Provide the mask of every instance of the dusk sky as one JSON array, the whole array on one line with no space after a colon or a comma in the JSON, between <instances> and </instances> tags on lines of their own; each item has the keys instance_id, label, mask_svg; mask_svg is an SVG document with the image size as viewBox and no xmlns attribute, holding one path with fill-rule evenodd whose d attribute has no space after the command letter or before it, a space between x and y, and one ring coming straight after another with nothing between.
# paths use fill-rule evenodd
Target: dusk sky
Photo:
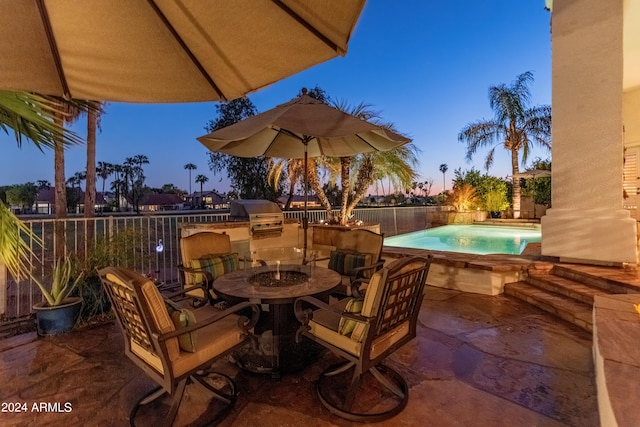
<instances>
[{"instance_id":1,"label":"dusk sky","mask_svg":"<svg viewBox=\"0 0 640 427\"><path fill-rule=\"evenodd\" d=\"M465 160L465 145L457 141L458 132L468 123L493 116L488 100L488 87L502 83L510 84L518 74L532 70L535 80L531 86L532 105L551 104L551 64L550 13L544 10L544 0L453 0L443 1L407 0L400 2L388 0L368 0L351 38L346 56L326 62L249 95L260 113L295 97L302 87L322 87L332 99L344 100L353 105L364 102L380 113L384 120L394 123L399 131L409 136L420 150L418 171L420 180L433 179L432 195L442 191L443 177L438 165L446 163L449 169L446 175L448 189L455 169L467 170L474 167L482 172L487 149L479 152L471 163ZM195 138L205 134L205 124L216 116L214 103L172 104L137 104L109 103L97 139L97 161L122 164L126 157L145 154L151 162L144 167L148 186L158 187L169 182L184 190L189 190L187 163L197 164L191 178L204 173L209 179L205 190L229 191L227 176L215 175L209 170L207 151ZM53 183L53 152L48 150L42 153L26 142L19 151L12 135L0 133L0 186L47 180ZM75 146L66 151L66 178L85 169L85 146ZM510 157L506 150L498 148L494 166L488 171L491 175L505 177L511 174ZM86 137L86 118L71 127L82 137ZM537 157L550 158L549 152L535 150L529 163ZM192 183L192 191L199 190L199 184ZM98 178L98 192L103 182Z\"/></svg>"}]
</instances>

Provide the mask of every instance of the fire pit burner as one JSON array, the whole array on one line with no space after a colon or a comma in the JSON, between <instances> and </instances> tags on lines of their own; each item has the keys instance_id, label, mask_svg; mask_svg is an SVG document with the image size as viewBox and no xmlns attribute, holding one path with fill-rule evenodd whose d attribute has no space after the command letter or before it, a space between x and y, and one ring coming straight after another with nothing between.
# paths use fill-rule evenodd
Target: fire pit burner
<instances>
[{"instance_id":1,"label":"fire pit burner","mask_svg":"<svg viewBox=\"0 0 640 427\"><path fill-rule=\"evenodd\" d=\"M309 275L306 273L299 271L293 271L283 270L279 271L279 280L277 279L275 270L273 271L269 271L253 274L247 280L250 285L261 287L282 287L298 285L308 281Z\"/></svg>"}]
</instances>

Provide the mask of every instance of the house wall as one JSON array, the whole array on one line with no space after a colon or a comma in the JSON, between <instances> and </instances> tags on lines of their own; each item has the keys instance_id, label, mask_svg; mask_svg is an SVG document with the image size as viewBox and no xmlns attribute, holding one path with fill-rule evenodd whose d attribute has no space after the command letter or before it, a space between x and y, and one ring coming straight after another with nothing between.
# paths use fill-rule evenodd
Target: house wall
<instances>
[{"instance_id":1,"label":"house wall","mask_svg":"<svg viewBox=\"0 0 640 427\"><path fill-rule=\"evenodd\" d=\"M640 147L640 88L636 88L636 89L628 91L623 94L623 115L624 137L624 147Z\"/></svg>"}]
</instances>

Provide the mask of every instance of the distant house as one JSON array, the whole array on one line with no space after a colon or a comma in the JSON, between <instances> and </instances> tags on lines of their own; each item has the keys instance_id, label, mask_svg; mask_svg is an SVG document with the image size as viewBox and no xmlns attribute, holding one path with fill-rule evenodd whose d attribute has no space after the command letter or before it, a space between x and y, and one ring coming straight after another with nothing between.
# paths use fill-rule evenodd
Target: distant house
<instances>
[{"instance_id":1,"label":"distant house","mask_svg":"<svg viewBox=\"0 0 640 427\"><path fill-rule=\"evenodd\" d=\"M139 206L141 212L150 212L182 209L184 201L181 197L175 194L166 193L154 194L156 193L147 195L140 201Z\"/></svg>"},{"instance_id":2,"label":"distant house","mask_svg":"<svg viewBox=\"0 0 640 427\"><path fill-rule=\"evenodd\" d=\"M226 209L229 207L227 199L222 195L213 190L211 191L195 192L191 194L188 198L188 202L192 206L196 208L202 207L203 201L205 208L212 209Z\"/></svg>"},{"instance_id":3,"label":"distant house","mask_svg":"<svg viewBox=\"0 0 640 427\"><path fill-rule=\"evenodd\" d=\"M38 191L33 209L38 214L52 215L55 211L55 189L51 187L49 188L43 188ZM84 202L85 192L78 188L67 188L67 192L74 191L77 193L77 198L78 202L75 209L73 211L76 213L84 212ZM96 199L94 209L94 211L103 211L107 204L103 195L101 192L96 192Z\"/></svg>"},{"instance_id":4,"label":"distant house","mask_svg":"<svg viewBox=\"0 0 640 427\"><path fill-rule=\"evenodd\" d=\"M292 199L290 204L290 208L304 208L304 195L294 195ZM309 195L308 200L307 207L312 208L321 207L320 203L315 195ZM288 195L284 195L278 198L278 203L282 209L285 207L287 200L289 196Z\"/></svg>"}]
</instances>

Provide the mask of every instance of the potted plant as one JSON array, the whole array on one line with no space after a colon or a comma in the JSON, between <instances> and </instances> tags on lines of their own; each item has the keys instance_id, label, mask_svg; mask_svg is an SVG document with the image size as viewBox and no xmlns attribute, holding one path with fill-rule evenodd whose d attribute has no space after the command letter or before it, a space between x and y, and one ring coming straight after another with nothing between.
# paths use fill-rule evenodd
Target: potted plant
<instances>
[{"instance_id":1,"label":"potted plant","mask_svg":"<svg viewBox=\"0 0 640 427\"><path fill-rule=\"evenodd\" d=\"M501 214L501 211L505 210L510 206L505 193L501 191L496 189L492 189L486 193L485 198L485 208L489 211L492 218L500 218Z\"/></svg>"},{"instance_id":2,"label":"potted plant","mask_svg":"<svg viewBox=\"0 0 640 427\"><path fill-rule=\"evenodd\" d=\"M33 279L41 291L45 301L36 304L32 307L36 314L36 322L38 335L42 336L53 335L71 330L75 323L81 307L82 302L82 298L70 295L77 289L84 279L85 275L83 271L76 272L74 266L73 261L69 258L64 258L54 262L50 288L48 288L34 277Z\"/></svg>"}]
</instances>

